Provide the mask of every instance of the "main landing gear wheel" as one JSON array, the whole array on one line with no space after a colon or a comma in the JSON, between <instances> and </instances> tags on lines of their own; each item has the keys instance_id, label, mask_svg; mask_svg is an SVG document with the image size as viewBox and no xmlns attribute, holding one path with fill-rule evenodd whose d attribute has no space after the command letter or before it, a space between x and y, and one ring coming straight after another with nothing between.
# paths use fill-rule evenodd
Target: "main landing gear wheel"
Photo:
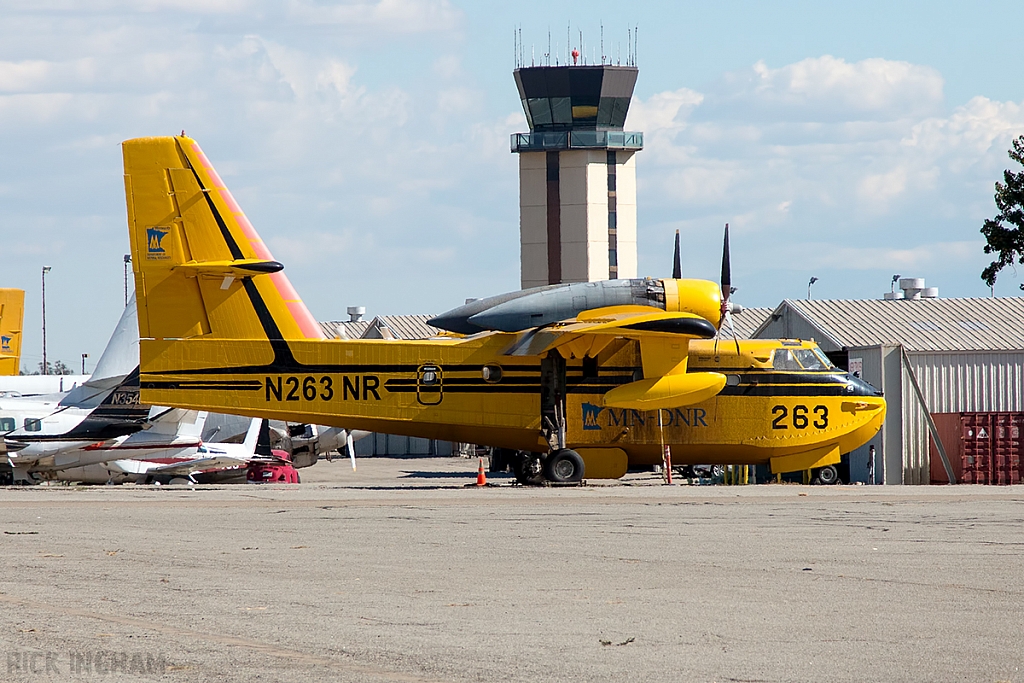
<instances>
[{"instance_id":1,"label":"main landing gear wheel","mask_svg":"<svg viewBox=\"0 0 1024 683\"><path fill-rule=\"evenodd\" d=\"M563 449L551 453L545 461L543 466L544 474L549 481L557 483L577 483L583 480L585 466L582 457L576 452L570 449Z\"/></svg>"},{"instance_id":2,"label":"main landing gear wheel","mask_svg":"<svg viewBox=\"0 0 1024 683\"><path fill-rule=\"evenodd\" d=\"M534 486L544 483L544 474L539 455L533 454L527 454L514 459L513 464L513 472L517 480L520 484Z\"/></svg>"},{"instance_id":3,"label":"main landing gear wheel","mask_svg":"<svg viewBox=\"0 0 1024 683\"><path fill-rule=\"evenodd\" d=\"M838 472L834 466L830 465L820 469L818 473L818 479L822 485L831 485L836 484L839 478Z\"/></svg>"}]
</instances>

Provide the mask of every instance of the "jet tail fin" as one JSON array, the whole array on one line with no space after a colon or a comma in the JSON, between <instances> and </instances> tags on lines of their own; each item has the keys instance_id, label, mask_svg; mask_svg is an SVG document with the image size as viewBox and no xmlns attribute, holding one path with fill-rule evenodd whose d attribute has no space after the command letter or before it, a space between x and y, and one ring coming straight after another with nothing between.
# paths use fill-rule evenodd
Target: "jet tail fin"
<instances>
[{"instance_id":1,"label":"jet tail fin","mask_svg":"<svg viewBox=\"0 0 1024 683\"><path fill-rule=\"evenodd\" d=\"M24 290L4 288L0 290L0 375L18 375L20 371L21 349L21 344L24 310Z\"/></svg>"},{"instance_id":2,"label":"jet tail fin","mask_svg":"<svg viewBox=\"0 0 1024 683\"><path fill-rule=\"evenodd\" d=\"M133 297L124 311L89 380L71 390L61 401L61 405L73 405L81 407L95 406L108 399L112 390L127 383L134 387L136 402L138 397L140 353L136 305Z\"/></svg>"},{"instance_id":3,"label":"jet tail fin","mask_svg":"<svg viewBox=\"0 0 1024 683\"><path fill-rule=\"evenodd\" d=\"M243 442L245 452L250 454L264 456L270 456L271 452L269 430L269 424L268 420L255 418L250 421L250 425Z\"/></svg>"},{"instance_id":4,"label":"jet tail fin","mask_svg":"<svg viewBox=\"0 0 1024 683\"><path fill-rule=\"evenodd\" d=\"M286 340L323 339L323 333L272 256L196 142L184 136L133 139L123 143L126 197L133 269L135 277L140 336L147 339L166 340L187 339Z\"/></svg>"}]
</instances>

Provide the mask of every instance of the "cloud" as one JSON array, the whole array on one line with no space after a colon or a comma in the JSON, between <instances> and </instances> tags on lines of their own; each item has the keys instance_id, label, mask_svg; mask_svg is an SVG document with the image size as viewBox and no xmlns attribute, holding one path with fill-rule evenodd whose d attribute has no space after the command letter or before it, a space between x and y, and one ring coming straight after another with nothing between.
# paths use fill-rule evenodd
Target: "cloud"
<instances>
[{"instance_id":1,"label":"cloud","mask_svg":"<svg viewBox=\"0 0 1024 683\"><path fill-rule=\"evenodd\" d=\"M877 293L859 284L880 271L926 274L962 293L980 294L977 274L987 261L977 235L983 218L993 212L992 187L1008 164L1006 153L1012 139L1024 131L1024 103L994 101L980 96L952 108L944 102L942 76L929 67L874 58L851 63L827 55L772 69L760 61L745 72L724 75L701 92L677 88L634 101L628 126L645 132L645 149L637 155L641 263L662 264L664 243L673 228L680 228L691 246L690 269L716 262L722 223L732 224L735 262L766 277L781 271L832 270L836 296L871 296ZM746 294L766 297L760 304L771 305L777 296L771 286ZM714 276L710 265L704 276Z\"/></svg>"},{"instance_id":2,"label":"cloud","mask_svg":"<svg viewBox=\"0 0 1024 683\"><path fill-rule=\"evenodd\" d=\"M371 30L399 34L442 32L455 30L462 21L462 13L446 0L379 0L375 2L354 1L328 4L322 4L305 0L292 0L288 4L289 18L300 23L335 26L345 29Z\"/></svg>"},{"instance_id":3,"label":"cloud","mask_svg":"<svg viewBox=\"0 0 1024 683\"><path fill-rule=\"evenodd\" d=\"M828 54L772 69L760 60L750 70L729 74L708 94L709 109L717 118L755 114L758 121L777 119L793 121L824 121L889 120L908 116L919 117L934 113L942 108L944 82L941 74L932 68L905 62L873 58L851 63Z\"/></svg>"},{"instance_id":4,"label":"cloud","mask_svg":"<svg viewBox=\"0 0 1024 683\"><path fill-rule=\"evenodd\" d=\"M881 246L838 246L828 243L819 243L787 247L786 260L777 264L784 268L803 270L809 268L821 270L832 269L860 271L880 270L890 270L894 272L922 272L929 269L948 268L964 260L979 263L983 240L938 242L905 248Z\"/></svg>"}]
</instances>

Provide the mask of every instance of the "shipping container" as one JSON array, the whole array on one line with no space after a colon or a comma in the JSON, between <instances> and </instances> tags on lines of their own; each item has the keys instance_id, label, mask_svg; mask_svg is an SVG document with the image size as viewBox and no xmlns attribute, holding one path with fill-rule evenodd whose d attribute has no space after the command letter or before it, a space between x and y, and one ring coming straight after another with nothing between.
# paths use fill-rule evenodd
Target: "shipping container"
<instances>
[{"instance_id":1,"label":"shipping container","mask_svg":"<svg viewBox=\"0 0 1024 683\"><path fill-rule=\"evenodd\" d=\"M942 413L932 415L944 447L959 482L969 484L1015 485L1021 482L1021 432L1024 427L1024 412L982 412L978 413ZM929 438L932 483L949 483L934 442Z\"/></svg>"}]
</instances>

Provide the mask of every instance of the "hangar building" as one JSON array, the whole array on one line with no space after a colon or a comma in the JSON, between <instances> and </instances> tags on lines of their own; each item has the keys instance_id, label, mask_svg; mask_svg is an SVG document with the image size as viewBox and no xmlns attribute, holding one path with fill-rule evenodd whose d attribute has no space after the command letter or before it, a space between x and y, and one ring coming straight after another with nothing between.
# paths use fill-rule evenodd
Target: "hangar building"
<instances>
[{"instance_id":1,"label":"hangar building","mask_svg":"<svg viewBox=\"0 0 1024 683\"><path fill-rule=\"evenodd\" d=\"M875 484L930 484L929 427L924 413L1017 412L1024 410L1024 298L925 298L912 300L898 299L886 300L784 300L751 336L758 338L811 338L841 367L860 372L863 379L882 390L889 404L884 427L870 442L850 455L850 480L867 481L868 446L875 445ZM921 389L920 399L914 387L914 378Z\"/></svg>"}]
</instances>

